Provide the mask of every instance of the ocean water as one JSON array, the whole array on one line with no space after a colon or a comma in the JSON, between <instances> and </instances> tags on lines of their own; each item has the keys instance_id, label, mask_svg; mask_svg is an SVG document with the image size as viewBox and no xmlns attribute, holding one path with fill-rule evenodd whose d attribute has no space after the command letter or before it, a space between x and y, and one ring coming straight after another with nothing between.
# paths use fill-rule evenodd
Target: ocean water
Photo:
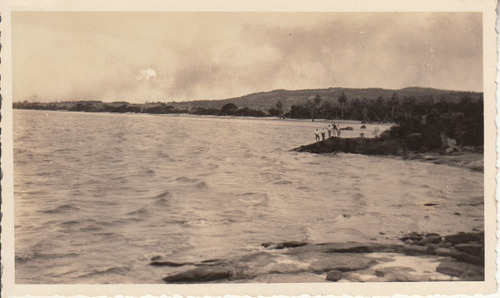
<instances>
[{"instance_id":1,"label":"ocean water","mask_svg":"<svg viewBox=\"0 0 500 298\"><path fill-rule=\"evenodd\" d=\"M445 234L476 229L483 230L483 174L466 169L387 157L378 157L347 154L319 155L289 151L295 147L314 142L314 129L328 125L322 122L243 118L204 117L181 115L141 115L14 110L14 175L16 283L162 283L161 278L174 269L149 266L151 257L160 256L175 262L197 261L235 256L258 250L261 243L272 241L305 241L313 243L348 241L395 242L401 233L413 231ZM358 122L344 122L341 126L353 126L355 131L343 132L343 137L358 136L361 131L370 136L374 128L387 129L389 125L368 125L367 130L361 130Z\"/></svg>"}]
</instances>

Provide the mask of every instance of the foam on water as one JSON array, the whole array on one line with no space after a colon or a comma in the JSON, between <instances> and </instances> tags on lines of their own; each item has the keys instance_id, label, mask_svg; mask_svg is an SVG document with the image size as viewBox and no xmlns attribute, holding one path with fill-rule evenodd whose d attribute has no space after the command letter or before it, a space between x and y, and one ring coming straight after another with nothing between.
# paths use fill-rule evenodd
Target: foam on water
<instances>
[{"instance_id":1,"label":"foam on water","mask_svg":"<svg viewBox=\"0 0 500 298\"><path fill-rule=\"evenodd\" d=\"M257 249L262 242L305 241L317 243L347 241L368 241L391 242L403 231L420 231L444 234L483 228L483 173L440 165L390 158L343 154L319 155L293 152L289 149L314 141L314 129L328 124L323 122L287 121L254 119L155 115L125 115L14 110L16 283L159 283L169 269L148 266L150 257L161 256L176 262L195 262L238 255ZM342 125L355 127L354 131L343 133L343 137L359 136L358 123L350 122ZM366 125L365 136L375 126Z\"/></svg>"}]
</instances>

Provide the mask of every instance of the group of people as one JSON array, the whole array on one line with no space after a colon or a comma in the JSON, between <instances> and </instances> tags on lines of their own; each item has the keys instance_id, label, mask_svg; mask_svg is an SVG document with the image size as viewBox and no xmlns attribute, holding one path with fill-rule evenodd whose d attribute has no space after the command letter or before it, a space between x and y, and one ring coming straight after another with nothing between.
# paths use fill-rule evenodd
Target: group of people
<instances>
[{"instance_id":1,"label":"group of people","mask_svg":"<svg viewBox=\"0 0 500 298\"><path fill-rule=\"evenodd\" d=\"M341 131L340 126L335 123L332 123L327 126L329 127L323 127L321 130L321 131L317 128L315 131L315 133L316 141L325 140L327 131L328 133L328 138L335 136L340 137L341 135ZM321 134L321 138L320 136Z\"/></svg>"}]
</instances>

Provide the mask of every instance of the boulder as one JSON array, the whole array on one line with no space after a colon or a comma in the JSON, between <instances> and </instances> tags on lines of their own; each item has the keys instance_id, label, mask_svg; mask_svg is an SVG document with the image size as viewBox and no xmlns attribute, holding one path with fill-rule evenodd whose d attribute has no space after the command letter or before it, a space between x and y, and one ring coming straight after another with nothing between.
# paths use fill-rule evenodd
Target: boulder
<instances>
[{"instance_id":1,"label":"boulder","mask_svg":"<svg viewBox=\"0 0 500 298\"><path fill-rule=\"evenodd\" d=\"M482 257L471 255L470 254L459 251L453 248L437 248L434 252L435 255L446 256L452 257L457 260L468 263L481 266L484 266L484 258Z\"/></svg>"},{"instance_id":2,"label":"boulder","mask_svg":"<svg viewBox=\"0 0 500 298\"><path fill-rule=\"evenodd\" d=\"M441 241L442 237L438 235L437 236L431 235L433 236L428 236L424 238L416 243L414 244L420 245L424 245L434 243L439 243Z\"/></svg>"},{"instance_id":3,"label":"boulder","mask_svg":"<svg viewBox=\"0 0 500 298\"><path fill-rule=\"evenodd\" d=\"M265 248L274 249L294 248L308 245L309 244L305 242L293 241L290 241L286 242L276 243L270 242L262 243L261 246Z\"/></svg>"},{"instance_id":4,"label":"boulder","mask_svg":"<svg viewBox=\"0 0 500 298\"><path fill-rule=\"evenodd\" d=\"M167 283L195 283L212 281L219 280L230 280L233 273L230 269L221 267L199 267L194 269L193 269L180 273L164 277L163 280Z\"/></svg>"},{"instance_id":5,"label":"boulder","mask_svg":"<svg viewBox=\"0 0 500 298\"><path fill-rule=\"evenodd\" d=\"M169 261L152 261L150 264L150 265L155 266L164 266L175 267L179 267L187 265L193 265L193 263L186 262L182 263L173 262Z\"/></svg>"},{"instance_id":6,"label":"boulder","mask_svg":"<svg viewBox=\"0 0 500 298\"><path fill-rule=\"evenodd\" d=\"M309 266L309 271L316 273L321 273L328 272L334 270L344 272L348 271L361 270L368 268L375 263L372 259L356 254L334 254L327 257L319 258L315 261Z\"/></svg>"},{"instance_id":7,"label":"boulder","mask_svg":"<svg viewBox=\"0 0 500 298\"><path fill-rule=\"evenodd\" d=\"M447 241L453 243L451 244L465 243L473 241L477 241L482 242L484 239L484 233L462 233L464 232L456 234L450 235L448 235L444 237Z\"/></svg>"},{"instance_id":8,"label":"boulder","mask_svg":"<svg viewBox=\"0 0 500 298\"><path fill-rule=\"evenodd\" d=\"M461 243L454 246L459 251L470 254L476 256L483 256L484 254L484 246L480 244L466 243Z\"/></svg>"},{"instance_id":9,"label":"boulder","mask_svg":"<svg viewBox=\"0 0 500 298\"><path fill-rule=\"evenodd\" d=\"M327 275L326 280L337 282L338 280L342 279L342 272L337 270L330 270Z\"/></svg>"},{"instance_id":10,"label":"boulder","mask_svg":"<svg viewBox=\"0 0 500 298\"><path fill-rule=\"evenodd\" d=\"M484 280L484 268L480 266L453 261L446 260L441 262L439 266L436 269L436 271L445 274L458 277L463 280Z\"/></svg>"},{"instance_id":11,"label":"boulder","mask_svg":"<svg viewBox=\"0 0 500 298\"><path fill-rule=\"evenodd\" d=\"M404 245L403 248L403 252L407 255L415 256L418 255L423 255L427 254L427 249L425 246L413 245Z\"/></svg>"}]
</instances>

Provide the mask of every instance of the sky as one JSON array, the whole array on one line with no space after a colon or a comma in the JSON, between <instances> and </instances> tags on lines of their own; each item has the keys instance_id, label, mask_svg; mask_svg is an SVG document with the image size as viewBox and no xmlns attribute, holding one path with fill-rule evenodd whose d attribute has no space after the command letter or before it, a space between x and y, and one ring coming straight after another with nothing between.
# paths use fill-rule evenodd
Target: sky
<instances>
[{"instance_id":1,"label":"sky","mask_svg":"<svg viewBox=\"0 0 500 298\"><path fill-rule=\"evenodd\" d=\"M273 12L12 12L13 89L14 101L43 101L82 100L125 101L139 103L147 101L177 101L230 98L257 92L285 89L292 90L336 87L397 89L414 86L463 91L483 91L482 13L404 13Z\"/></svg>"}]
</instances>

